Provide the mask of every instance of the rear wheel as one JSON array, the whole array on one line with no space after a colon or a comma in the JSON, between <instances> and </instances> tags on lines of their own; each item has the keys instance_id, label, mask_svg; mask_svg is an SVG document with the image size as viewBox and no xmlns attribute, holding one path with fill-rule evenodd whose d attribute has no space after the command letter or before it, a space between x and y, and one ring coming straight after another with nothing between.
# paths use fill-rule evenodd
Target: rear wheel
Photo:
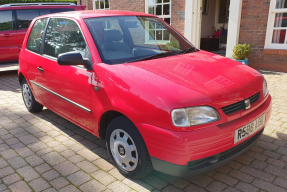
<instances>
[{"instance_id":1,"label":"rear wheel","mask_svg":"<svg viewBox=\"0 0 287 192\"><path fill-rule=\"evenodd\" d=\"M114 119L108 126L106 137L107 145L107 149L110 156L114 164L122 175L126 176L125 177L137 179L142 178L149 174L153 169L149 154L143 139L140 134L135 125L127 118L123 116L121 116Z\"/></svg>"},{"instance_id":2,"label":"rear wheel","mask_svg":"<svg viewBox=\"0 0 287 192\"><path fill-rule=\"evenodd\" d=\"M23 79L21 85L22 95L24 103L29 112L39 112L43 109L43 105L42 105L36 101L30 88L28 83L27 83L26 79Z\"/></svg>"}]
</instances>

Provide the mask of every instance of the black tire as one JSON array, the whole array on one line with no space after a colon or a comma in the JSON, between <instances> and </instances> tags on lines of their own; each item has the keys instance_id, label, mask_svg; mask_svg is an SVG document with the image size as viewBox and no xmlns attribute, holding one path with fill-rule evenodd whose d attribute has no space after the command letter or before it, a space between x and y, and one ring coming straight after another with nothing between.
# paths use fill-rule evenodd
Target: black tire
<instances>
[{"instance_id":1,"label":"black tire","mask_svg":"<svg viewBox=\"0 0 287 192\"><path fill-rule=\"evenodd\" d=\"M42 111L43 107L43 105L42 105L36 101L31 90L29 85L26 80L27 79L23 79L21 85L22 97L25 105L28 110L28 111L33 113ZM25 101L25 92L26 94L26 98L27 96L29 97L28 100L29 100L28 103ZM29 102L30 104L30 105L28 104Z\"/></svg>"},{"instance_id":2,"label":"black tire","mask_svg":"<svg viewBox=\"0 0 287 192\"><path fill-rule=\"evenodd\" d=\"M147 148L141 135L136 127L129 119L124 116L120 116L111 121L111 122L108 126L106 134L106 142L108 153L113 162L115 166L119 171L122 175L128 178L139 179L144 177L153 171L153 167L151 161ZM132 144L130 145L135 145L137 152L137 157L138 159L136 167L132 171L128 171L126 170L118 164L113 156L112 151L111 153L110 140L111 134L116 130L120 130L118 129L125 131L132 139L133 140L129 140Z\"/></svg>"}]
</instances>

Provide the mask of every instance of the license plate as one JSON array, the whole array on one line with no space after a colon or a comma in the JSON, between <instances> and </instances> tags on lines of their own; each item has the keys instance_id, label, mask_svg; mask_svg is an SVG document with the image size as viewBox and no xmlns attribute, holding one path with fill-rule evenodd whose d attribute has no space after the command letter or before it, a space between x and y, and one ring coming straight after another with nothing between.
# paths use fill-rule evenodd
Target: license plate
<instances>
[{"instance_id":1,"label":"license plate","mask_svg":"<svg viewBox=\"0 0 287 192\"><path fill-rule=\"evenodd\" d=\"M264 114L252 122L240 128L235 130L234 139L234 143L236 143L250 136L258 130L264 125L265 121L265 114Z\"/></svg>"}]
</instances>

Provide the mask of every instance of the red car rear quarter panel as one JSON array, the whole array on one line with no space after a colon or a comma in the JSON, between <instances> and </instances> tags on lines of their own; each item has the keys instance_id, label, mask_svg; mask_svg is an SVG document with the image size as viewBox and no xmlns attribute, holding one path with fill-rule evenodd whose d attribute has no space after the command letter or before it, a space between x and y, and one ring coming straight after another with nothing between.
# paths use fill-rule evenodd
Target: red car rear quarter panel
<instances>
[{"instance_id":1,"label":"red car rear quarter panel","mask_svg":"<svg viewBox=\"0 0 287 192\"><path fill-rule=\"evenodd\" d=\"M271 96L268 96L265 102L256 110L245 116L231 122L217 126L207 126L206 128L194 130L193 131L181 132L168 130L151 125L145 124L136 124L140 132L144 139L148 149L150 156L172 163L180 165L186 165L190 161L196 160L204 158L220 153L229 149L235 146L234 141L234 131L239 128L251 122L262 115L264 113L266 114L265 119L265 125L270 118L271 112ZM245 139L236 144L236 145L246 140Z\"/></svg>"}]
</instances>

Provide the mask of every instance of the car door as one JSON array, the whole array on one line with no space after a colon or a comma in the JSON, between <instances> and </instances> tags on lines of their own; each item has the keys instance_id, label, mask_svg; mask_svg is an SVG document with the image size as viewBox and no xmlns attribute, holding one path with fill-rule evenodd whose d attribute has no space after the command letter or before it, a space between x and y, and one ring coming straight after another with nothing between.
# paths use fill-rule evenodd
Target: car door
<instances>
[{"instance_id":1,"label":"car door","mask_svg":"<svg viewBox=\"0 0 287 192\"><path fill-rule=\"evenodd\" d=\"M3 11L0 11L0 58L0 62L2 62L13 61L18 60L19 53L19 49L17 43L17 39L16 32L13 27L13 10L7 10Z\"/></svg>"},{"instance_id":2,"label":"car door","mask_svg":"<svg viewBox=\"0 0 287 192\"><path fill-rule=\"evenodd\" d=\"M91 79L93 72L88 70L83 66L60 66L57 62L57 58L59 54L73 51L77 51L81 53L83 57L89 57L89 53L87 45L80 29L75 20L60 18L51 18L48 24L44 44L44 49L43 56L39 59L38 63L43 65L42 66L44 77L44 81L40 86L46 90L45 99L45 105L59 113L70 120L81 125L81 126L91 130L95 127L95 119L91 110Z\"/></svg>"},{"instance_id":3,"label":"car door","mask_svg":"<svg viewBox=\"0 0 287 192\"><path fill-rule=\"evenodd\" d=\"M23 9L19 10L15 10L16 18L17 37L17 40L18 48L21 49L26 33L29 26L31 22L34 18L39 16L39 10L35 9L25 10L26 9Z\"/></svg>"},{"instance_id":4,"label":"car door","mask_svg":"<svg viewBox=\"0 0 287 192\"><path fill-rule=\"evenodd\" d=\"M41 48L44 32L48 19L49 18L45 18L35 21L35 22L31 31L29 35L25 51L22 51L21 56L21 68L25 68L26 74L32 88L33 93L36 99L39 103L43 104L45 103L44 96L45 92L41 87L37 86L37 84L41 85L43 83L44 79L44 74L42 70L42 66L39 63Z\"/></svg>"}]
</instances>

